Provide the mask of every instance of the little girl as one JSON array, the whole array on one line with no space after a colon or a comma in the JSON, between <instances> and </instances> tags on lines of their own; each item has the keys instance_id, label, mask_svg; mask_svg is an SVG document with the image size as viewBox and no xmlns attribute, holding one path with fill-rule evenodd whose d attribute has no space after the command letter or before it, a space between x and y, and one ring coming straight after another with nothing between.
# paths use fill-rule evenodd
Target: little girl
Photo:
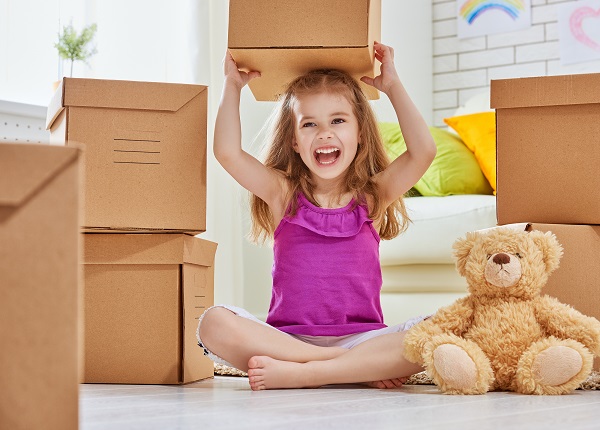
<instances>
[{"instance_id":1,"label":"little girl","mask_svg":"<svg viewBox=\"0 0 600 430\"><path fill-rule=\"evenodd\" d=\"M212 360L247 371L252 390L308 387L341 383L364 383L381 388L398 387L412 374L423 370L402 357L404 332L422 318L392 327L385 326L380 305L381 273L379 258L379 239L391 239L405 229L408 221L402 197L421 177L433 160L437 150L426 124L407 94L395 70L392 48L375 42L375 57L381 64L379 77L360 79L388 96L396 112L408 150L390 163L385 153L373 111L356 81L345 73L333 70L313 71L292 81L282 96L275 122L268 156L263 164L242 149L239 107L241 89L260 72L241 72L228 52L224 62L225 83L214 130L214 155L233 178L252 194L252 235L256 240L272 238L274 242L273 286L271 302L266 324L242 309L223 305L208 309L200 319L197 333L199 344Z\"/></svg>"}]
</instances>

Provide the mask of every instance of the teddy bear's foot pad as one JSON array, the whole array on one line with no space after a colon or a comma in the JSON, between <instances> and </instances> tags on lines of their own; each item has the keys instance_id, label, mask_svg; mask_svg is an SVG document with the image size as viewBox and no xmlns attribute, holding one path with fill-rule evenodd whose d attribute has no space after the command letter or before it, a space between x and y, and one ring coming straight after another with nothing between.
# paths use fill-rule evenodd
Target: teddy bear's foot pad
<instances>
[{"instance_id":1,"label":"teddy bear's foot pad","mask_svg":"<svg viewBox=\"0 0 600 430\"><path fill-rule=\"evenodd\" d=\"M564 384L569 381L581 371L583 364L583 360L579 352L567 346L551 346L543 351L536 357L533 368L536 381L540 384L548 386L558 386Z\"/></svg>"},{"instance_id":2,"label":"teddy bear's foot pad","mask_svg":"<svg viewBox=\"0 0 600 430\"><path fill-rule=\"evenodd\" d=\"M474 362L471 358L463 349L458 346L450 344L444 344L437 347L433 353L433 364L440 377L444 380L446 384L456 389L463 390L475 386L477 379L477 368Z\"/></svg>"}]
</instances>

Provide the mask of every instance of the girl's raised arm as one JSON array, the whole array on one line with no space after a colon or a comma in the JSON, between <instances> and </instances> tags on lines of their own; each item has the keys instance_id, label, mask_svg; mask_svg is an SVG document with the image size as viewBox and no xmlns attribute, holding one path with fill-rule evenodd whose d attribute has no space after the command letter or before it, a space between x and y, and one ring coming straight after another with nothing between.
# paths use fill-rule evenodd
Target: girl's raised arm
<instances>
[{"instance_id":1,"label":"girl's raised arm","mask_svg":"<svg viewBox=\"0 0 600 430\"><path fill-rule=\"evenodd\" d=\"M224 69L225 79L221 101L219 106L215 123L213 151L217 160L225 169L241 186L262 199L273 209L272 205L280 202L282 195L282 179L276 172L266 167L258 160L242 149L241 138L240 103L241 90L251 79L261 76L257 71L247 72L239 71L232 55L227 51L224 61Z\"/></svg>"},{"instance_id":2,"label":"girl's raised arm","mask_svg":"<svg viewBox=\"0 0 600 430\"><path fill-rule=\"evenodd\" d=\"M375 78L363 77L362 81L375 87L386 94L394 107L407 148L405 152L395 159L386 170L378 174L375 179L380 188L384 201L388 204L397 199L409 190L424 174L436 155L437 148L425 121L412 101L401 82L396 71L393 60L394 51L391 47L375 42L375 58L381 62L381 74Z\"/></svg>"}]
</instances>

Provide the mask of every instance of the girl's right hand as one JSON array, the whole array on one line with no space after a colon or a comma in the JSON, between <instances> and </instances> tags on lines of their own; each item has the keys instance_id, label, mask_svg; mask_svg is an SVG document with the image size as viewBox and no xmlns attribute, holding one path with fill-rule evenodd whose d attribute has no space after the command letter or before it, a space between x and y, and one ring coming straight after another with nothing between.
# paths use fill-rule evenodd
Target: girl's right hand
<instances>
[{"instance_id":1,"label":"girl's right hand","mask_svg":"<svg viewBox=\"0 0 600 430\"><path fill-rule=\"evenodd\" d=\"M226 82L229 82L233 84L240 90L251 80L261 76L260 72L256 71L245 72L239 70L237 65L231 54L228 49L226 53L223 63L224 63L224 74Z\"/></svg>"}]
</instances>

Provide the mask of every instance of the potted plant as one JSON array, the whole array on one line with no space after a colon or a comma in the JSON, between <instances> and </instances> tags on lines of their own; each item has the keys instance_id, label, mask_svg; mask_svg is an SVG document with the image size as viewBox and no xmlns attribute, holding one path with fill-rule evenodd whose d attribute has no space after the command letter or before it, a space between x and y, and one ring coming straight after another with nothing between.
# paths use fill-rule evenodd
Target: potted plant
<instances>
[{"instance_id":1,"label":"potted plant","mask_svg":"<svg viewBox=\"0 0 600 430\"><path fill-rule=\"evenodd\" d=\"M93 39L97 30L97 26L95 23L85 27L79 35L72 24L63 27L62 32L59 32L58 41L54 45L62 59L71 61L69 77L72 77L73 69L73 65L75 61L82 61L87 64L87 60L92 56L98 52L95 46L89 46Z\"/></svg>"}]
</instances>

